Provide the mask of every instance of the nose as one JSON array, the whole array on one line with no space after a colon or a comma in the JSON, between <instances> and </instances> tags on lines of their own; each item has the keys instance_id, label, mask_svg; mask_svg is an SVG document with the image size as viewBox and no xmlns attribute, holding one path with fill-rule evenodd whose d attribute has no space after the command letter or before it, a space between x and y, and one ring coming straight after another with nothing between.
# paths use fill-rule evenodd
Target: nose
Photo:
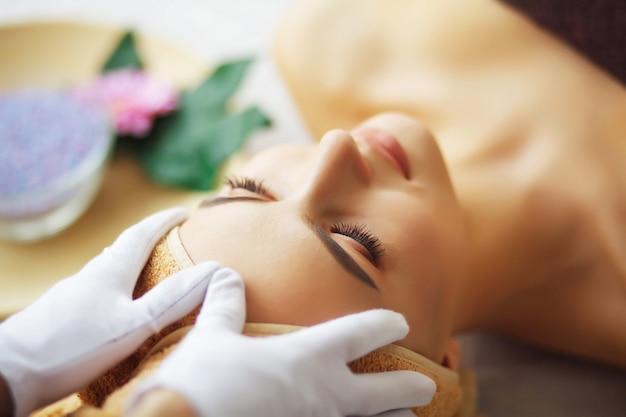
<instances>
[{"instance_id":1,"label":"nose","mask_svg":"<svg viewBox=\"0 0 626 417\"><path fill-rule=\"evenodd\" d=\"M329 210L331 206L338 204L364 188L369 187L371 176L370 168L362 156L353 138L344 130L332 130L325 134L320 141L317 154L311 170L303 188L303 203L308 206L307 212L323 210Z\"/></svg>"}]
</instances>

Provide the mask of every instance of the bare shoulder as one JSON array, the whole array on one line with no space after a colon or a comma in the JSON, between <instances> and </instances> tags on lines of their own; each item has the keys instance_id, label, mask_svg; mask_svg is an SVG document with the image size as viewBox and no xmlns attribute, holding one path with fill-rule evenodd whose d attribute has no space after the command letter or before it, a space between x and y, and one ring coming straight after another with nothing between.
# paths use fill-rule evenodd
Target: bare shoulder
<instances>
[{"instance_id":1,"label":"bare shoulder","mask_svg":"<svg viewBox=\"0 0 626 417\"><path fill-rule=\"evenodd\" d=\"M614 273L599 267L597 270L573 275L567 279L555 281L553 285L544 287L513 302L502 314L492 330L546 349L596 361L626 369L626 288L621 277L616 277Z\"/></svg>"},{"instance_id":2,"label":"bare shoulder","mask_svg":"<svg viewBox=\"0 0 626 417\"><path fill-rule=\"evenodd\" d=\"M501 305L500 314L492 323L494 330L542 347L626 368L626 186L620 178L619 168L610 165L607 161L598 160L591 164L583 164L582 160L577 172L565 171L557 184L534 195L544 203L535 203L540 209L527 213L536 220L526 219L536 244L517 249L526 255L518 270L508 274L518 282L517 293Z\"/></svg>"}]
</instances>

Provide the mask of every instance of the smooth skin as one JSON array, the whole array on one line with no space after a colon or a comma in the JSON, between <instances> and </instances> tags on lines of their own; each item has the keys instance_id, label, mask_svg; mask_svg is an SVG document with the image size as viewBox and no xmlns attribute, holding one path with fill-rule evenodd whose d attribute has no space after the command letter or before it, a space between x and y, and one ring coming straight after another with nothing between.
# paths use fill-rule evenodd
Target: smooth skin
<instances>
[{"instance_id":1,"label":"smooth skin","mask_svg":"<svg viewBox=\"0 0 626 417\"><path fill-rule=\"evenodd\" d=\"M247 285L248 321L292 324L306 326L348 314L373 308L385 308L400 312L407 318L412 332L401 344L441 363L451 342L450 337L454 324L454 308L463 280L466 234L460 211L439 150L431 134L418 122L404 116L389 114L365 122L363 126L370 128L351 135L346 131L333 130L324 135L318 147L294 146L276 147L259 154L237 172L236 177L252 179L262 184L266 194L226 185L217 195L231 200L221 204L212 204L214 197L194 212L181 228L181 240L195 263L209 257L227 265L236 265ZM393 133L409 157L410 175L408 179L364 140L367 135ZM310 224L316 224L370 276L377 289L357 279L336 261ZM359 224L380 241L383 251L377 266L368 257L366 248L345 234L333 231L333 224Z\"/></svg>"},{"instance_id":2,"label":"smooth skin","mask_svg":"<svg viewBox=\"0 0 626 417\"><path fill-rule=\"evenodd\" d=\"M365 119L394 109L420 120L432 133L443 155L467 231L467 268L464 295L456 300L455 332L477 329L499 333L551 350L626 368L626 123L626 91L623 85L503 3L489 0L444 0L436 2L407 0L299 0L286 15L277 33L275 47L277 62L307 125L320 138L328 129L342 128L349 132Z\"/></svg>"}]
</instances>

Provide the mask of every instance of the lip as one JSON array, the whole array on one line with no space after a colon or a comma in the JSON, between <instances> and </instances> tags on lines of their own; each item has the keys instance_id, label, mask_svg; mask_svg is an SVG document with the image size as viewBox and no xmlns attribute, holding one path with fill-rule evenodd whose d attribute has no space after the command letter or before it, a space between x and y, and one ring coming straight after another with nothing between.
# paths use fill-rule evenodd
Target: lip
<instances>
[{"instance_id":1,"label":"lip","mask_svg":"<svg viewBox=\"0 0 626 417\"><path fill-rule=\"evenodd\" d=\"M357 140L367 143L373 150L386 160L408 180L410 177L409 166L406 154L396 138L384 131L375 128L365 127L357 130L353 132L353 136Z\"/></svg>"}]
</instances>

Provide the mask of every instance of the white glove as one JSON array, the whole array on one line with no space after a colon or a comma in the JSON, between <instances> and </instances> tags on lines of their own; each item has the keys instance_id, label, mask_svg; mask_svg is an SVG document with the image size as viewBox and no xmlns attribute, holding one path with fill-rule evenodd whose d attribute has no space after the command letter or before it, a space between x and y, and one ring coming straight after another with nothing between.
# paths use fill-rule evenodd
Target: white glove
<instances>
[{"instance_id":1,"label":"white glove","mask_svg":"<svg viewBox=\"0 0 626 417\"><path fill-rule=\"evenodd\" d=\"M130 354L145 340L168 324L190 312L201 303L211 275L221 267L215 263L207 263L180 272L161 283L137 300L132 300L132 292L142 269L159 239L170 229L188 217L184 208L174 208L152 215L123 232L115 242L87 264L76 274L59 282L24 310L15 314L0 325L0 372L5 378L12 391L16 416L24 416L40 406L47 404L77 390Z\"/></svg>"},{"instance_id":2,"label":"white glove","mask_svg":"<svg viewBox=\"0 0 626 417\"><path fill-rule=\"evenodd\" d=\"M414 415L407 408L429 404L436 390L436 385L432 380L416 372L398 371L357 375L350 371L347 363L377 348L404 337L408 331L407 323L400 314L385 310L373 310L340 318L292 333L266 337L249 337L241 334L245 318L245 304L243 282L234 274L223 274L219 272L211 282L201 312L194 327L151 377L144 381L130 401L126 411L132 411L144 394L155 388L169 389L182 395L201 417L227 416L232 417L268 416L277 417L335 417L353 415L372 415L395 409L406 409L389 412L396 417Z\"/></svg>"}]
</instances>

